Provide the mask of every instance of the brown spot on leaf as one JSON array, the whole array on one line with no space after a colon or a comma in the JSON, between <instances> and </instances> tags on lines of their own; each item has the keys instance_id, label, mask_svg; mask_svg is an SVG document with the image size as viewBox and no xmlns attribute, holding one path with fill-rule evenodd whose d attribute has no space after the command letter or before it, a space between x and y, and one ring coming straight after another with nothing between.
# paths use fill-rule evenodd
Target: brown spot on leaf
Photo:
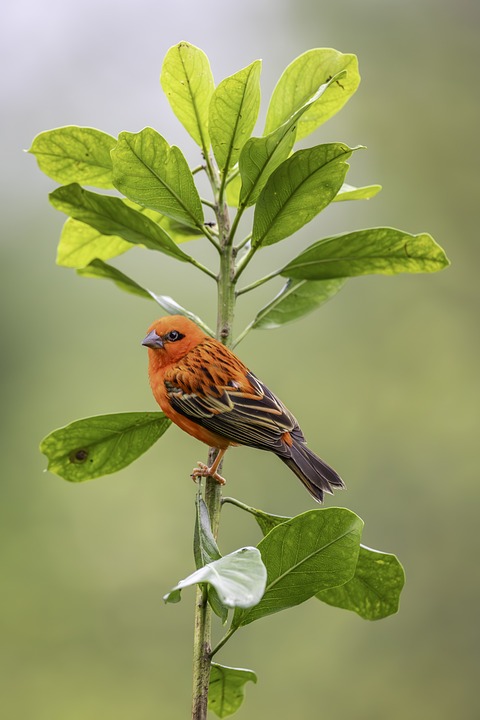
<instances>
[{"instance_id":1,"label":"brown spot on leaf","mask_svg":"<svg viewBox=\"0 0 480 720\"><path fill-rule=\"evenodd\" d=\"M73 451L70 455L70 462L77 464L81 464L87 460L89 453L87 449L80 448Z\"/></svg>"}]
</instances>

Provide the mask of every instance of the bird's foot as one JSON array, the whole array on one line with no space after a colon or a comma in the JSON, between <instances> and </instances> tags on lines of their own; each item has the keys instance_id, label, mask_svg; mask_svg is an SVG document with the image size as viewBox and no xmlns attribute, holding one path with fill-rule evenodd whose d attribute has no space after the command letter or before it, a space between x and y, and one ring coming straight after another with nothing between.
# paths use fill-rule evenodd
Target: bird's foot
<instances>
[{"instance_id":1,"label":"bird's foot","mask_svg":"<svg viewBox=\"0 0 480 720\"><path fill-rule=\"evenodd\" d=\"M207 477L211 477L217 482L221 485L225 485L226 481L219 473L214 470L213 466L210 468L205 464L201 462L198 462L198 467L193 469L191 476L194 482L196 482L198 478Z\"/></svg>"}]
</instances>

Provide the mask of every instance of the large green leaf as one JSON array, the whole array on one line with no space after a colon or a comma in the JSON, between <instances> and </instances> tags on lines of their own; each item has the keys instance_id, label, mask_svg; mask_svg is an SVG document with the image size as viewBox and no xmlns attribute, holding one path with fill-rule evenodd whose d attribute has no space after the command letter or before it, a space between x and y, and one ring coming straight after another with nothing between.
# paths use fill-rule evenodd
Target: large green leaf
<instances>
[{"instance_id":1,"label":"large green leaf","mask_svg":"<svg viewBox=\"0 0 480 720\"><path fill-rule=\"evenodd\" d=\"M335 197L333 202L353 200L364 200L373 198L382 188L382 186L377 184L359 187L355 187L348 184L344 183Z\"/></svg>"},{"instance_id":2,"label":"large green leaf","mask_svg":"<svg viewBox=\"0 0 480 720\"><path fill-rule=\"evenodd\" d=\"M204 218L201 201L186 159L178 147L172 146L155 130L147 127L138 133L121 132L116 148L112 152L114 186L127 197L135 202L157 211L181 223L194 227L202 227Z\"/></svg>"},{"instance_id":3,"label":"large green leaf","mask_svg":"<svg viewBox=\"0 0 480 720\"><path fill-rule=\"evenodd\" d=\"M323 239L308 248L281 270L281 276L312 280L357 276L367 274L384 274L434 272L442 269L449 264L444 252L429 234L414 235L392 228L371 228Z\"/></svg>"},{"instance_id":4,"label":"large green leaf","mask_svg":"<svg viewBox=\"0 0 480 720\"><path fill-rule=\"evenodd\" d=\"M115 235L104 235L94 228L82 222L68 218L63 227L57 251L56 261L58 265L66 267L79 268L85 267L94 259L108 260L125 252L132 247L132 244Z\"/></svg>"},{"instance_id":5,"label":"large green leaf","mask_svg":"<svg viewBox=\"0 0 480 720\"><path fill-rule=\"evenodd\" d=\"M257 675L252 671L247 669L235 668L220 665L216 663L211 663L210 681L208 695L208 709L214 712L218 717L223 718L227 717L235 713L244 701L244 686L248 681L257 682Z\"/></svg>"},{"instance_id":6,"label":"large green leaf","mask_svg":"<svg viewBox=\"0 0 480 720\"><path fill-rule=\"evenodd\" d=\"M272 173L289 155L295 142L298 122L301 117L323 94L333 80L329 83L323 84L316 88L314 92L293 115L286 120L282 125L265 137L255 138L250 138L245 145L240 155L239 162L239 168L242 182L240 196L240 204L246 207L255 203L261 191ZM239 203L231 202L235 197L230 188L229 204L234 206ZM344 74L340 73L339 78Z\"/></svg>"},{"instance_id":7,"label":"large green leaf","mask_svg":"<svg viewBox=\"0 0 480 720\"><path fill-rule=\"evenodd\" d=\"M43 132L36 136L28 152L34 154L41 170L47 175L59 183L66 184L73 182L85 185L108 189L113 187L112 164L110 153L116 144L116 138L93 128L73 126L66 126Z\"/></svg>"},{"instance_id":8,"label":"large green leaf","mask_svg":"<svg viewBox=\"0 0 480 720\"><path fill-rule=\"evenodd\" d=\"M257 248L275 243L282 239L291 235L311 220L332 201L342 185L348 166L347 161L353 150L342 143L330 143L298 151L280 165L270 177L258 199L254 215L252 245Z\"/></svg>"},{"instance_id":9,"label":"large green leaf","mask_svg":"<svg viewBox=\"0 0 480 720\"><path fill-rule=\"evenodd\" d=\"M340 110L357 89L360 81L357 58L351 54L343 54L331 48L319 48L307 51L294 60L285 70L275 88L268 109L264 134L267 135L277 128L295 113L312 95L319 86L328 82L340 72L344 71L344 75L329 86L328 90L298 122L297 139L304 138Z\"/></svg>"},{"instance_id":10,"label":"large green leaf","mask_svg":"<svg viewBox=\"0 0 480 720\"><path fill-rule=\"evenodd\" d=\"M300 318L316 309L339 292L345 281L341 279L335 279L323 281L310 281L289 279L274 299L258 312L252 324L252 329L269 329L276 328Z\"/></svg>"},{"instance_id":11,"label":"large green leaf","mask_svg":"<svg viewBox=\"0 0 480 720\"><path fill-rule=\"evenodd\" d=\"M260 83L261 61L257 60L247 67L222 81L216 89L211 99L209 115L209 129L212 146L219 168L223 174L227 174L230 168L236 164L241 150L252 132L256 122L260 105Z\"/></svg>"},{"instance_id":12,"label":"large green leaf","mask_svg":"<svg viewBox=\"0 0 480 720\"><path fill-rule=\"evenodd\" d=\"M290 519L274 528L262 539L258 546L267 570L267 583L264 595L258 604L250 609L236 609L232 623L233 628L246 625L262 617L297 605L316 595L319 591L345 583L353 577L358 557L360 537L363 526L362 520L351 511L341 508L329 508L309 511Z\"/></svg>"},{"instance_id":13,"label":"large green leaf","mask_svg":"<svg viewBox=\"0 0 480 720\"><path fill-rule=\"evenodd\" d=\"M245 547L231 553L198 569L188 577L178 582L171 591L164 596L165 602L178 602L183 588L199 583L207 583L215 588L221 603L227 607L250 608L259 602L265 589L266 577L266 570L259 551L252 547Z\"/></svg>"},{"instance_id":14,"label":"large green leaf","mask_svg":"<svg viewBox=\"0 0 480 720\"><path fill-rule=\"evenodd\" d=\"M129 243L143 245L148 248L162 252L185 262L191 262L191 258L180 249L160 226L145 215L126 205L120 198L98 194L83 189L77 183L58 188L49 195L50 201L55 208L92 227L103 235L116 236L121 238Z\"/></svg>"},{"instance_id":15,"label":"large green leaf","mask_svg":"<svg viewBox=\"0 0 480 720\"><path fill-rule=\"evenodd\" d=\"M117 287L122 290L139 296L149 300L153 299L151 293L126 275L116 268L98 259L94 260L85 267L77 269L77 274L84 277L107 279L113 281Z\"/></svg>"},{"instance_id":16,"label":"large green leaf","mask_svg":"<svg viewBox=\"0 0 480 720\"><path fill-rule=\"evenodd\" d=\"M404 585L405 577L403 568L395 555L384 553L361 546L355 573L352 579L340 587L332 588L320 592L315 596L328 604L355 612L363 618L369 620L379 620L397 612L400 594Z\"/></svg>"},{"instance_id":17,"label":"large green leaf","mask_svg":"<svg viewBox=\"0 0 480 720\"><path fill-rule=\"evenodd\" d=\"M198 145L207 151L210 145L208 133L208 114L210 101L214 90L214 82L208 58L202 50L186 42L181 42L169 49L163 63L161 75L161 84L174 113L187 131Z\"/></svg>"},{"instance_id":18,"label":"large green leaf","mask_svg":"<svg viewBox=\"0 0 480 720\"><path fill-rule=\"evenodd\" d=\"M40 450L48 459L48 470L71 482L81 482L115 472L125 467L151 447L170 426L171 422L162 412L130 412L96 416L79 420L52 432L41 441Z\"/></svg>"}]
</instances>

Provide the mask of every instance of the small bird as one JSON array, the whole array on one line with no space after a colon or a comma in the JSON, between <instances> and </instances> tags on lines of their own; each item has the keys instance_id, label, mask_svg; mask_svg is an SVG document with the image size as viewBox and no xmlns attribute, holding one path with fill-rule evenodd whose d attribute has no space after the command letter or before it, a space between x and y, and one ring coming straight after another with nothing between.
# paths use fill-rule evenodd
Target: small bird
<instances>
[{"instance_id":1,"label":"small bird","mask_svg":"<svg viewBox=\"0 0 480 720\"><path fill-rule=\"evenodd\" d=\"M296 419L277 397L222 343L205 334L195 323L180 314L161 318L152 324L142 344L148 348L149 360L149 378L154 397L167 417L192 436L219 450L211 467L199 462L192 474L193 479L210 476L223 485L226 481L218 472L219 465L229 446L243 445L273 452L296 474L316 501L322 503L324 492L333 493L333 488L344 488L344 483L336 472L309 449Z\"/></svg>"}]
</instances>

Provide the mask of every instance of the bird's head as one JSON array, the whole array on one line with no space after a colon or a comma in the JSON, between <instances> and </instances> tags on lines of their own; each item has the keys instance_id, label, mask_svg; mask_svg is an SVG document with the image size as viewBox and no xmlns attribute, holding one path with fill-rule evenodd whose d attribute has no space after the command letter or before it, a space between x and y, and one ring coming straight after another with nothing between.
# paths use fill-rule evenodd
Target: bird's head
<instances>
[{"instance_id":1,"label":"bird's head","mask_svg":"<svg viewBox=\"0 0 480 720\"><path fill-rule=\"evenodd\" d=\"M141 343L149 349L150 360L155 360L158 367L163 367L175 362L183 357L206 337L205 333L192 321L182 315L173 315L160 318L151 325L146 336Z\"/></svg>"}]
</instances>

